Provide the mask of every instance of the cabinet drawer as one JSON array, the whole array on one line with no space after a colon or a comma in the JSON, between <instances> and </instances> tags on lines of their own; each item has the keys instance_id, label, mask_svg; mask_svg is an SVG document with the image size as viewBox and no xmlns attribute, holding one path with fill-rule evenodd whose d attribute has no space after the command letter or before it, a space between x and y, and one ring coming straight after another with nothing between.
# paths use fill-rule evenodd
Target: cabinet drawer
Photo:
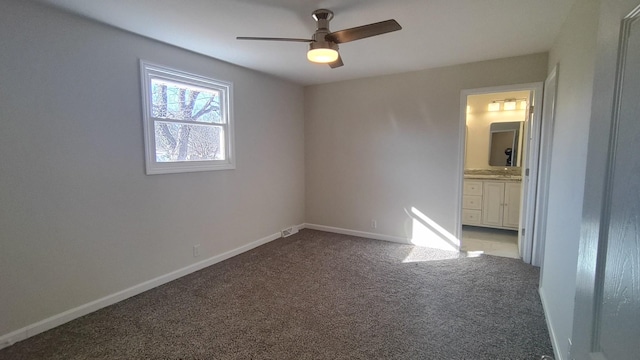
<instances>
[{"instance_id":1,"label":"cabinet drawer","mask_svg":"<svg viewBox=\"0 0 640 360\"><path fill-rule=\"evenodd\" d=\"M480 210L482 209L482 196L468 195L464 195L463 198L463 209L467 209Z\"/></svg>"},{"instance_id":2,"label":"cabinet drawer","mask_svg":"<svg viewBox=\"0 0 640 360\"><path fill-rule=\"evenodd\" d=\"M464 181L463 195L474 195L481 196L482 194L482 187L483 189L482 181Z\"/></svg>"},{"instance_id":3,"label":"cabinet drawer","mask_svg":"<svg viewBox=\"0 0 640 360\"><path fill-rule=\"evenodd\" d=\"M466 225L480 225L481 223L481 211L479 210L475 210L463 209L462 214L462 223Z\"/></svg>"}]
</instances>

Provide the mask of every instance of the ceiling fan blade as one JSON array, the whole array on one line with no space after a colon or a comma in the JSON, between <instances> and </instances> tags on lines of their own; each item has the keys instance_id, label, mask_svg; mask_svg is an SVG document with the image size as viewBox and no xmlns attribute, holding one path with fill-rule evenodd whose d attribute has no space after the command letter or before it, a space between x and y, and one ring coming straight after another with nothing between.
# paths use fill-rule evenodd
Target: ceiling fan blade
<instances>
[{"instance_id":1,"label":"ceiling fan blade","mask_svg":"<svg viewBox=\"0 0 640 360\"><path fill-rule=\"evenodd\" d=\"M370 24L329 33L325 38L338 44L344 43L365 38L383 34L403 29L396 20L391 19L384 21Z\"/></svg>"},{"instance_id":2,"label":"ceiling fan blade","mask_svg":"<svg viewBox=\"0 0 640 360\"><path fill-rule=\"evenodd\" d=\"M340 67L344 65L344 64L340 55L338 55L338 59L336 61L329 63L329 65L332 69Z\"/></svg>"},{"instance_id":3,"label":"ceiling fan blade","mask_svg":"<svg viewBox=\"0 0 640 360\"><path fill-rule=\"evenodd\" d=\"M237 40L252 40L273 41L280 41L299 42L311 42L314 40L310 39L286 38L263 37L262 37L236 37Z\"/></svg>"}]
</instances>

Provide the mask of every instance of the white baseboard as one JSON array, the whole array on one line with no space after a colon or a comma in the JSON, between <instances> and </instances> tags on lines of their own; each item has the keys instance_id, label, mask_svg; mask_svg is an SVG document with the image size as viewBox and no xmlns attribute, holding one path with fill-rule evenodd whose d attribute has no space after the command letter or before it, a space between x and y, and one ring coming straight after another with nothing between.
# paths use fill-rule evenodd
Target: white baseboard
<instances>
[{"instance_id":1,"label":"white baseboard","mask_svg":"<svg viewBox=\"0 0 640 360\"><path fill-rule=\"evenodd\" d=\"M564 358L563 354L558 353L560 348L559 343L558 344L559 339L555 336L554 329L548 315L547 309L546 302L543 289L539 287L538 292L540 297L547 326L549 332L553 350L554 352L554 359L559 360L563 360Z\"/></svg>"},{"instance_id":2,"label":"white baseboard","mask_svg":"<svg viewBox=\"0 0 640 360\"><path fill-rule=\"evenodd\" d=\"M306 228L310 229L323 231L342 234L361 237L392 242L406 244L412 244L409 238L406 238L374 233L360 231L340 228L321 225L305 223L302 228Z\"/></svg>"},{"instance_id":3,"label":"white baseboard","mask_svg":"<svg viewBox=\"0 0 640 360\"><path fill-rule=\"evenodd\" d=\"M0 336L0 349L1 349L28 338L100 309L131 297L189 274L225 260L269 242L281 237L281 233L278 232L237 248L193 264L147 281L107 296L63 312L4 335ZM304 224L296 226L299 229L304 228Z\"/></svg>"}]
</instances>

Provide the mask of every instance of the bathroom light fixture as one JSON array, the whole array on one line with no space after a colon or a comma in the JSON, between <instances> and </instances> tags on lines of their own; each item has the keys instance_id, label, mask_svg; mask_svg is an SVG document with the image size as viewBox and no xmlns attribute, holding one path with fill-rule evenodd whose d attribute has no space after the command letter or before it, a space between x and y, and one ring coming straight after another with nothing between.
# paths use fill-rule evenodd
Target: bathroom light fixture
<instances>
[{"instance_id":1,"label":"bathroom light fixture","mask_svg":"<svg viewBox=\"0 0 640 360\"><path fill-rule=\"evenodd\" d=\"M488 111L497 111L504 110L502 111L521 110L526 110L528 104L526 98L518 99L512 98L501 100L494 100L488 104Z\"/></svg>"}]
</instances>

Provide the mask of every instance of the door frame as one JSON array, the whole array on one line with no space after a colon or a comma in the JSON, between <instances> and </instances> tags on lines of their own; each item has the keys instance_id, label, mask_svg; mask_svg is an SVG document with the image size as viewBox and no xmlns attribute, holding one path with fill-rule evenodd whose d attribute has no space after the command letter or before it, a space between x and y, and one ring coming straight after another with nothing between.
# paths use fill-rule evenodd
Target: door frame
<instances>
[{"instance_id":1,"label":"door frame","mask_svg":"<svg viewBox=\"0 0 640 360\"><path fill-rule=\"evenodd\" d=\"M495 93L519 91L532 91L533 112L527 118L528 133L527 148L525 152L526 166L529 170L529 176L523 176L522 183L521 219L518 231L518 243L520 255L525 263L531 263L533 251L544 251L535 249L533 245L535 205L536 191L537 187L538 161L540 141L543 87L543 82L530 83L488 87L462 90L460 98L459 144L457 174L458 188L458 193L456 207L456 237L462 240L462 206L465 156L466 152L466 130L467 100L468 96Z\"/></svg>"}]
</instances>

